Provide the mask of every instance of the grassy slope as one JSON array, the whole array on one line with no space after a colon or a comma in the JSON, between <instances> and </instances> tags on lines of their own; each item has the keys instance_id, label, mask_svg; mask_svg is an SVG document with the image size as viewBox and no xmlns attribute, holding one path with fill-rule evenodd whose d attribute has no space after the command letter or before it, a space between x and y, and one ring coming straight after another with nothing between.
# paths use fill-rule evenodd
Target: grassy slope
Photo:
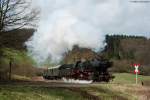
<instances>
[{"instance_id":1,"label":"grassy slope","mask_svg":"<svg viewBox=\"0 0 150 100\"><path fill-rule=\"evenodd\" d=\"M14 75L29 76L27 77L34 76L36 72L36 68L34 67L35 63L31 57L27 55L27 52L25 51L21 51L10 48L3 48L1 49L0 49L3 53L1 58L0 59L0 74L4 76L2 77L7 77L7 73L9 72L9 64L11 59L12 65L12 74Z\"/></svg>"},{"instance_id":2,"label":"grassy slope","mask_svg":"<svg viewBox=\"0 0 150 100\"><path fill-rule=\"evenodd\" d=\"M145 76L139 75L139 82L136 86L135 81L135 76L134 74L124 73L118 73L114 74L115 78L110 84L95 84L87 88L85 88L83 89L96 96L97 96L103 100L148 100L150 99L150 84L146 83L147 82L149 82L150 83L150 76ZM144 86L141 85L141 79L144 83ZM149 86L145 86L145 85L149 85Z\"/></svg>"},{"instance_id":3,"label":"grassy slope","mask_svg":"<svg viewBox=\"0 0 150 100\"><path fill-rule=\"evenodd\" d=\"M14 60L12 61L19 64L22 63L27 63L34 64L34 62L31 58L31 57L28 56L27 53L28 52L16 50L11 48L0 48L0 49L3 53L2 58L0 59L2 62L3 60L5 64L9 63L10 59Z\"/></svg>"}]
</instances>

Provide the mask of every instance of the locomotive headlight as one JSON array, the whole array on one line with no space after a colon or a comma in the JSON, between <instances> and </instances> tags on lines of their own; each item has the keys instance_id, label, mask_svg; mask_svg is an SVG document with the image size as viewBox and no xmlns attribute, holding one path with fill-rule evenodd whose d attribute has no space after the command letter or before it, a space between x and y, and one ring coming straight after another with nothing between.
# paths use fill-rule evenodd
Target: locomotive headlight
<instances>
[{"instance_id":1,"label":"locomotive headlight","mask_svg":"<svg viewBox=\"0 0 150 100\"><path fill-rule=\"evenodd\" d=\"M83 77L82 73L81 75L80 73L80 77Z\"/></svg>"}]
</instances>

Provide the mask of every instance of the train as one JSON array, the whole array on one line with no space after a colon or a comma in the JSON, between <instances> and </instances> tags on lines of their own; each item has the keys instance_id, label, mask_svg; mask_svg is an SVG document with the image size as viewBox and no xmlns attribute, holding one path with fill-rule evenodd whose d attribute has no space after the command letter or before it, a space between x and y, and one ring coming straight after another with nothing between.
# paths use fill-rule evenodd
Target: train
<instances>
[{"instance_id":1,"label":"train","mask_svg":"<svg viewBox=\"0 0 150 100\"><path fill-rule=\"evenodd\" d=\"M113 63L111 61L107 60L91 59L93 60L79 61L78 61L72 64L64 64L49 68L48 69L44 71L43 76L45 79L56 80L64 78L67 79L81 80L85 80L89 81L92 80L92 82L100 82L105 81L103 82L108 82L114 78L114 76L112 76L108 70L108 68L110 68L111 67Z\"/></svg>"}]
</instances>

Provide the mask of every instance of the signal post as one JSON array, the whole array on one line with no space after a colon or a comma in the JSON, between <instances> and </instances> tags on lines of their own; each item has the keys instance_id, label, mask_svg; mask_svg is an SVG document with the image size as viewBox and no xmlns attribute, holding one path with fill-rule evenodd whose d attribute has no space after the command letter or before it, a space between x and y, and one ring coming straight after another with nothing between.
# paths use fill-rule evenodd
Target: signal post
<instances>
[{"instance_id":1,"label":"signal post","mask_svg":"<svg viewBox=\"0 0 150 100\"><path fill-rule=\"evenodd\" d=\"M138 69L140 65L141 64L133 64L134 68L135 68L134 72L136 76L135 81L136 79L136 85L138 83L138 79L139 69Z\"/></svg>"}]
</instances>

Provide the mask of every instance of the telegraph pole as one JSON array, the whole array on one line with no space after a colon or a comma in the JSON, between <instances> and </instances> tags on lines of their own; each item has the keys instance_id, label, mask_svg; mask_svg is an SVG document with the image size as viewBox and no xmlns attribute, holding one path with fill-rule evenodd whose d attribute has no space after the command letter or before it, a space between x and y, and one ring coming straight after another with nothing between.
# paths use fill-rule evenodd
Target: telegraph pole
<instances>
[{"instance_id":1,"label":"telegraph pole","mask_svg":"<svg viewBox=\"0 0 150 100\"><path fill-rule=\"evenodd\" d=\"M12 67L12 60L10 58L9 65L9 80L11 80Z\"/></svg>"}]
</instances>

